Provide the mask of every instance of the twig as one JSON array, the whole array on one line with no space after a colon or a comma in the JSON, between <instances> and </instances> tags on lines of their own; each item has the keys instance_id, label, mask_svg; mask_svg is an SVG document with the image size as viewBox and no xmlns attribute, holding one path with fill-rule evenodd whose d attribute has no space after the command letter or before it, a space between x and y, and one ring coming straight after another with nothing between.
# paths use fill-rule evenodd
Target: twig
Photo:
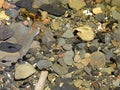
<instances>
[{"instance_id":1,"label":"twig","mask_svg":"<svg viewBox=\"0 0 120 90\"><path fill-rule=\"evenodd\" d=\"M35 90L43 90L44 86L48 73L48 71L42 71L39 78L38 82L35 87Z\"/></svg>"}]
</instances>

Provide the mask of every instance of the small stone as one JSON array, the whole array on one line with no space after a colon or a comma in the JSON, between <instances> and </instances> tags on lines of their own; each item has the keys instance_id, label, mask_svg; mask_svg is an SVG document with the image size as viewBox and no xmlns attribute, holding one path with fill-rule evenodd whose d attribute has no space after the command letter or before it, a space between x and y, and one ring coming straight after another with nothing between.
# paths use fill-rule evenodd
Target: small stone
<instances>
[{"instance_id":1,"label":"small stone","mask_svg":"<svg viewBox=\"0 0 120 90\"><path fill-rule=\"evenodd\" d=\"M8 20L9 18L10 17L6 15L5 11L1 11L0 14L0 20Z\"/></svg>"},{"instance_id":2,"label":"small stone","mask_svg":"<svg viewBox=\"0 0 120 90\"><path fill-rule=\"evenodd\" d=\"M11 16L9 17L16 18L18 16L19 12L18 10L14 9L10 9L6 10L6 15Z\"/></svg>"},{"instance_id":3,"label":"small stone","mask_svg":"<svg viewBox=\"0 0 120 90\"><path fill-rule=\"evenodd\" d=\"M35 65L41 70L42 69L46 69L51 66L53 65L51 61L49 60L39 60L39 62Z\"/></svg>"},{"instance_id":4,"label":"small stone","mask_svg":"<svg viewBox=\"0 0 120 90\"><path fill-rule=\"evenodd\" d=\"M84 25L84 26L72 29L74 30L72 31L78 31L77 34L83 41L90 41L94 39L95 35L91 27Z\"/></svg>"},{"instance_id":5,"label":"small stone","mask_svg":"<svg viewBox=\"0 0 120 90\"><path fill-rule=\"evenodd\" d=\"M59 24L60 23L56 21L52 21L51 26L52 29L54 30L58 30L60 28Z\"/></svg>"},{"instance_id":6,"label":"small stone","mask_svg":"<svg viewBox=\"0 0 120 90\"><path fill-rule=\"evenodd\" d=\"M95 19L100 22L104 22L105 20L105 15L102 13L97 14L95 15Z\"/></svg>"},{"instance_id":7,"label":"small stone","mask_svg":"<svg viewBox=\"0 0 120 90\"><path fill-rule=\"evenodd\" d=\"M65 10L54 5L50 4L44 4L40 6L40 9L46 11L50 14L57 16L61 16L62 15L65 13Z\"/></svg>"},{"instance_id":8,"label":"small stone","mask_svg":"<svg viewBox=\"0 0 120 90\"><path fill-rule=\"evenodd\" d=\"M81 85L83 82L83 80L81 80L77 79L79 80L74 80L73 83L75 87L81 87Z\"/></svg>"},{"instance_id":9,"label":"small stone","mask_svg":"<svg viewBox=\"0 0 120 90\"><path fill-rule=\"evenodd\" d=\"M70 44L64 44L63 47L63 49L68 50L68 51L72 49L72 45Z\"/></svg>"},{"instance_id":10,"label":"small stone","mask_svg":"<svg viewBox=\"0 0 120 90\"><path fill-rule=\"evenodd\" d=\"M73 30L68 30L70 29L66 30L63 34L62 37L69 38L73 38L74 36L73 32L71 31Z\"/></svg>"},{"instance_id":11,"label":"small stone","mask_svg":"<svg viewBox=\"0 0 120 90\"><path fill-rule=\"evenodd\" d=\"M62 46L66 43L64 38L59 38L58 41L58 45Z\"/></svg>"},{"instance_id":12,"label":"small stone","mask_svg":"<svg viewBox=\"0 0 120 90\"><path fill-rule=\"evenodd\" d=\"M107 67L109 68L103 68L99 71L104 72L105 72L109 74L110 74L115 71L114 70L112 67Z\"/></svg>"},{"instance_id":13,"label":"small stone","mask_svg":"<svg viewBox=\"0 0 120 90\"><path fill-rule=\"evenodd\" d=\"M17 66L16 65L15 72L15 79L19 80L20 79L24 79L30 76L36 72L36 71L32 65L28 63L24 63L26 64L21 64Z\"/></svg>"},{"instance_id":14,"label":"small stone","mask_svg":"<svg viewBox=\"0 0 120 90\"><path fill-rule=\"evenodd\" d=\"M68 4L70 8L77 10L82 9L85 5L86 7L86 2L85 4L84 0L69 0Z\"/></svg>"},{"instance_id":15,"label":"small stone","mask_svg":"<svg viewBox=\"0 0 120 90\"><path fill-rule=\"evenodd\" d=\"M1 0L0 3L0 7L1 9L4 2L4 0Z\"/></svg>"},{"instance_id":16,"label":"small stone","mask_svg":"<svg viewBox=\"0 0 120 90\"><path fill-rule=\"evenodd\" d=\"M120 85L120 80L118 78L117 80L113 80L113 85L117 87Z\"/></svg>"},{"instance_id":17,"label":"small stone","mask_svg":"<svg viewBox=\"0 0 120 90\"><path fill-rule=\"evenodd\" d=\"M112 0L111 3L111 5L120 7L120 0Z\"/></svg>"},{"instance_id":18,"label":"small stone","mask_svg":"<svg viewBox=\"0 0 120 90\"><path fill-rule=\"evenodd\" d=\"M102 13L102 9L99 7L95 7L97 8L93 8L92 10L94 14L97 14Z\"/></svg>"},{"instance_id":19,"label":"small stone","mask_svg":"<svg viewBox=\"0 0 120 90\"><path fill-rule=\"evenodd\" d=\"M104 67L106 62L105 55L101 52L97 51L97 52L92 53L90 59L91 57L90 63L92 67L96 66L96 67L100 68Z\"/></svg>"},{"instance_id":20,"label":"small stone","mask_svg":"<svg viewBox=\"0 0 120 90\"><path fill-rule=\"evenodd\" d=\"M120 14L120 13L115 10L114 9L111 13L113 18L116 20L120 20L120 16L119 18ZM113 0L113 1L114 1L115 0Z\"/></svg>"},{"instance_id":21,"label":"small stone","mask_svg":"<svg viewBox=\"0 0 120 90\"><path fill-rule=\"evenodd\" d=\"M74 53L71 49L70 51L65 52L63 57L64 61L67 65L72 65Z\"/></svg>"},{"instance_id":22,"label":"small stone","mask_svg":"<svg viewBox=\"0 0 120 90\"><path fill-rule=\"evenodd\" d=\"M83 78L87 80L90 80L95 81L97 79L93 76L88 75L84 75Z\"/></svg>"},{"instance_id":23,"label":"small stone","mask_svg":"<svg viewBox=\"0 0 120 90\"><path fill-rule=\"evenodd\" d=\"M40 48L40 42L34 40L32 43L30 48Z\"/></svg>"},{"instance_id":24,"label":"small stone","mask_svg":"<svg viewBox=\"0 0 120 90\"><path fill-rule=\"evenodd\" d=\"M42 11L41 14L41 20L45 20L48 16L48 13L46 11Z\"/></svg>"}]
</instances>

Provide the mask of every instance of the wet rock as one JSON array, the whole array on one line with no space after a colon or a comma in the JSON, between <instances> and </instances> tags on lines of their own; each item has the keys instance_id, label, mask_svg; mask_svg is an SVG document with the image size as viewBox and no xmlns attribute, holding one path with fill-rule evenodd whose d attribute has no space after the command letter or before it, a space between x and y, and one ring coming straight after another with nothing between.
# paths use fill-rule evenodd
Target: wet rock
<instances>
[{"instance_id":1,"label":"wet rock","mask_svg":"<svg viewBox=\"0 0 120 90\"><path fill-rule=\"evenodd\" d=\"M19 80L20 79L24 79L30 76L36 72L36 71L32 65L28 63L24 63L26 64L21 64L17 66L16 65L15 72L15 79Z\"/></svg>"},{"instance_id":2,"label":"wet rock","mask_svg":"<svg viewBox=\"0 0 120 90\"><path fill-rule=\"evenodd\" d=\"M97 14L95 15L95 19L100 22L105 22L105 15L102 13Z\"/></svg>"},{"instance_id":3,"label":"wet rock","mask_svg":"<svg viewBox=\"0 0 120 90\"><path fill-rule=\"evenodd\" d=\"M30 28L31 27L27 27L22 24L22 22L17 22L19 23L12 23L10 26L11 29L15 32L13 36L17 41L17 44L21 45L22 47L20 51L20 54L22 58L27 52L30 47L30 46L32 43L34 37L38 34L39 30L35 29L33 33L31 33L29 32Z\"/></svg>"},{"instance_id":4,"label":"wet rock","mask_svg":"<svg viewBox=\"0 0 120 90\"><path fill-rule=\"evenodd\" d=\"M115 10L114 9L111 13L113 18L116 20L120 21L120 16L119 18L120 14L120 13ZM113 0L113 1L114 1L115 0Z\"/></svg>"},{"instance_id":5,"label":"wet rock","mask_svg":"<svg viewBox=\"0 0 120 90\"><path fill-rule=\"evenodd\" d=\"M74 54L75 53L71 50L66 52L65 51L63 58L64 62L68 65L72 65Z\"/></svg>"},{"instance_id":6,"label":"wet rock","mask_svg":"<svg viewBox=\"0 0 120 90\"><path fill-rule=\"evenodd\" d=\"M68 2L69 7L75 10L77 10L82 9L85 5L86 7L86 2L85 4L84 0L72 0Z\"/></svg>"},{"instance_id":7,"label":"wet rock","mask_svg":"<svg viewBox=\"0 0 120 90\"><path fill-rule=\"evenodd\" d=\"M112 0L111 3L113 6L117 6L120 7L120 0Z\"/></svg>"},{"instance_id":8,"label":"wet rock","mask_svg":"<svg viewBox=\"0 0 120 90\"><path fill-rule=\"evenodd\" d=\"M20 0L16 2L15 5L20 8L26 8L29 12L36 13L37 13L37 9L33 8L32 7L33 0Z\"/></svg>"},{"instance_id":9,"label":"wet rock","mask_svg":"<svg viewBox=\"0 0 120 90\"><path fill-rule=\"evenodd\" d=\"M4 25L0 25L0 40L3 40L1 41L6 40L8 39L14 35L14 31L9 28L8 26Z\"/></svg>"},{"instance_id":10,"label":"wet rock","mask_svg":"<svg viewBox=\"0 0 120 90\"><path fill-rule=\"evenodd\" d=\"M4 0L1 0L0 3L0 7L1 9L4 2Z\"/></svg>"},{"instance_id":11,"label":"wet rock","mask_svg":"<svg viewBox=\"0 0 120 90\"><path fill-rule=\"evenodd\" d=\"M104 67L106 62L105 55L101 52L97 51L97 52L92 53L90 59L91 57L90 63L92 67L98 66L96 67L100 68Z\"/></svg>"},{"instance_id":12,"label":"wet rock","mask_svg":"<svg viewBox=\"0 0 120 90\"><path fill-rule=\"evenodd\" d=\"M41 70L42 69L46 69L51 66L53 65L51 61L49 60L39 60L39 62L35 65Z\"/></svg>"},{"instance_id":13,"label":"wet rock","mask_svg":"<svg viewBox=\"0 0 120 90\"><path fill-rule=\"evenodd\" d=\"M0 44L0 50L3 51L7 52L14 53L18 51L22 48L21 45L11 43L7 42L3 42L1 43Z\"/></svg>"},{"instance_id":14,"label":"wet rock","mask_svg":"<svg viewBox=\"0 0 120 90\"><path fill-rule=\"evenodd\" d=\"M6 15L5 11L0 11L0 20L8 20L10 17Z\"/></svg>"},{"instance_id":15,"label":"wet rock","mask_svg":"<svg viewBox=\"0 0 120 90\"><path fill-rule=\"evenodd\" d=\"M54 5L50 4L44 4L40 6L40 9L46 11L50 14L57 16L61 16L62 15L65 13L65 10Z\"/></svg>"},{"instance_id":16,"label":"wet rock","mask_svg":"<svg viewBox=\"0 0 120 90\"><path fill-rule=\"evenodd\" d=\"M63 47L63 49L68 50L68 51L72 49L72 45L70 44L64 44Z\"/></svg>"},{"instance_id":17,"label":"wet rock","mask_svg":"<svg viewBox=\"0 0 120 90\"><path fill-rule=\"evenodd\" d=\"M75 37L74 36L74 35L72 31L73 30L68 30L70 29L66 30L63 34L62 37L69 38Z\"/></svg>"},{"instance_id":18,"label":"wet rock","mask_svg":"<svg viewBox=\"0 0 120 90\"><path fill-rule=\"evenodd\" d=\"M94 39L95 35L91 27L87 26L81 26L83 27L74 28L73 31L78 31L77 34L83 41L90 41Z\"/></svg>"}]
</instances>

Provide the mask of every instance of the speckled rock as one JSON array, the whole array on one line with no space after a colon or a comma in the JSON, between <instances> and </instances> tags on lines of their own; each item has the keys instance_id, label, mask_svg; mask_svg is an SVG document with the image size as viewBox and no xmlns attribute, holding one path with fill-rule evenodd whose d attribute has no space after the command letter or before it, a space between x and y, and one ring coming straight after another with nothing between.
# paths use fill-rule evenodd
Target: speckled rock
<instances>
[{"instance_id":1,"label":"speckled rock","mask_svg":"<svg viewBox=\"0 0 120 90\"><path fill-rule=\"evenodd\" d=\"M90 57L91 61L90 59L90 63L92 67L96 67L100 68L104 67L106 62L105 55L101 52L97 51L97 52L92 53Z\"/></svg>"}]
</instances>

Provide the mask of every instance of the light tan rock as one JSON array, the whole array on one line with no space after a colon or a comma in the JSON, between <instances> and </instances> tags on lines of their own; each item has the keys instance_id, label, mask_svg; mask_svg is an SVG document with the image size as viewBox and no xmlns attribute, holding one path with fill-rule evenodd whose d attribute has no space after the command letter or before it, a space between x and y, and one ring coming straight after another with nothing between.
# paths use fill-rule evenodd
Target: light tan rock
<instances>
[{"instance_id":1,"label":"light tan rock","mask_svg":"<svg viewBox=\"0 0 120 90\"><path fill-rule=\"evenodd\" d=\"M59 22L55 21L54 20L51 24L51 28L54 30L58 30L60 27L59 26Z\"/></svg>"},{"instance_id":2,"label":"light tan rock","mask_svg":"<svg viewBox=\"0 0 120 90\"><path fill-rule=\"evenodd\" d=\"M0 20L2 20L7 19L5 20L9 19L9 15L8 17L5 13L5 11L1 11L0 14Z\"/></svg>"},{"instance_id":3,"label":"light tan rock","mask_svg":"<svg viewBox=\"0 0 120 90\"><path fill-rule=\"evenodd\" d=\"M17 66L16 65L15 72L15 79L18 79L16 80L20 79L24 79L30 76L36 72L36 71L32 65L28 63L24 63L26 64L21 64Z\"/></svg>"},{"instance_id":4,"label":"light tan rock","mask_svg":"<svg viewBox=\"0 0 120 90\"><path fill-rule=\"evenodd\" d=\"M99 7L95 7L97 8L93 8L92 10L94 14L97 14L102 13L102 9Z\"/></svg>"},{"instance_id":5,"label":"light tan rock","mask_svg":"<svg viewBox=\"0 0 120 90\"><path fill-rule=\"evenodd\" d=\"M68 4L70 8L77 10L78 10L84 7L86 4L84 1L85 0L69 0Z\"/></svg>"},{"instance_id":6,"label":"light tan rock","mask_svg":"<svg viewBox=\"0 0 120 90\"><path fill-rule=\"evenodd\" d=\"M0 0L0 7L1 9L4 2L4 0Z\"/></svg>"},{"instance_id":7,"label":"light tan rock","mask_svg":"<svg viewBox=\"0 0 120 90\"><path fill-rule=\"evenodd\" d=\"M77 28L74 28L73 31L77 30L78 31L77 35L84 41L90 41L94 39L95 35L91 27L85 25Z\"/></svg>"}]
</instances>

